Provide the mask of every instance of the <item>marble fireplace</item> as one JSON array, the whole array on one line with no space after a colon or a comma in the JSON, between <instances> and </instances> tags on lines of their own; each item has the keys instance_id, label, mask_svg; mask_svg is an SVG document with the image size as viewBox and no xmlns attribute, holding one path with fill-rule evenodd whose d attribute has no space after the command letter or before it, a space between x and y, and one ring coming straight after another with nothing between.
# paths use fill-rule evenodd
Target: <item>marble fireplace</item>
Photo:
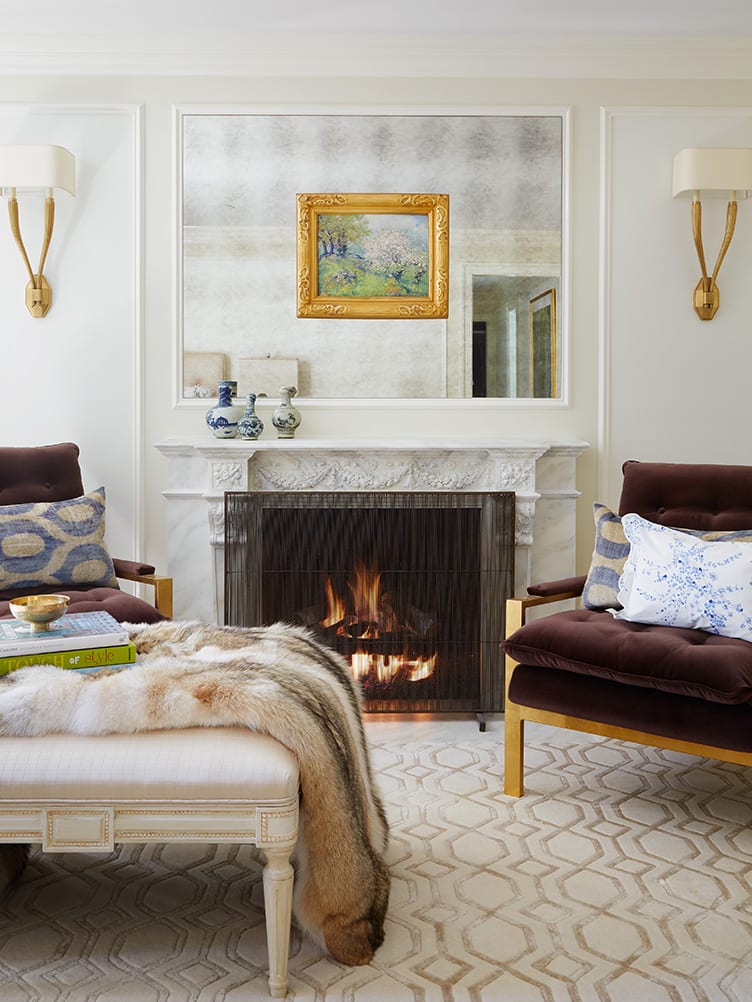
<instances>
[{"instance_id":1,"label":"marble fireplace","mask_svg":"<svg viewBox=\"0 0 752 1002\"><path fill-rule=\"evenodd\" d=\"M342 439L333 440L301 439L220 440L207 435L166 439L155 446L168 462L167 505L168 572L174 579L174 618L224 623L224 494L228 491L299 492L437 492L515 492L515 551L514 592L521 593L530 582L568 577L575 572L576 460L589 446L581 441L464 439L378 440Z\"/></svg>"}]
</instances>

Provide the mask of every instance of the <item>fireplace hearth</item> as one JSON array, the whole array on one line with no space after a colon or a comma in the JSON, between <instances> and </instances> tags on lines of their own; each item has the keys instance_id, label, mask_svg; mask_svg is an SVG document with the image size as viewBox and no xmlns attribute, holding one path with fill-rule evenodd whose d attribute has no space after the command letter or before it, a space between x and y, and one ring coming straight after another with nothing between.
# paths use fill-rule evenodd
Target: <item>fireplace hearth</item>
<instances>
[{"instance_id":1,"label":"fireplace hearth","mask_svg":"<svg viewBox=\"0 0 752 1002\"><path fill-rule=\"evenodd\" d=\"M499 642L503 635L505 598L513 592L515 499L514 492L325 492L229 492L225 494L225 623L252 627L282 621L304 625L343 656L361 685L367 712L475 712L478 716L503 709L503 672Z\"/></svg>"}]
</instances>

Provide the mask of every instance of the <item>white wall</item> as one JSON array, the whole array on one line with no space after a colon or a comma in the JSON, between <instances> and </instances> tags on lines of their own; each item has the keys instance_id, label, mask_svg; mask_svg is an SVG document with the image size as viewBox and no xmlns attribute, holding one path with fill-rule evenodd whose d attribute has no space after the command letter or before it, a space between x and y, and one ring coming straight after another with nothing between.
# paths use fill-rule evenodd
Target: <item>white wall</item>
<instances>
[{"instance_id":1,"label":"white wall","mask_svg":"<svg viewBox=\"0 0 752 1002\"><path fill-rule=\"evenodd\" d=\"M0 144L58 144L70 150L77 159L77 197L56 191L55 226L44 272L52 289L52 305L46 318L32 318L25 307L26 268L9 232L4 204L0 225L0 292L3 348L0 405L4 445L29 445L73 441L79 445L85 490L107 486L106 536L110 551L118 557L134 556L145 544L141 537L143 503L139 474L141 464L140 343L141 328L140 161L140 115L136 107L41 103L35 106L0 106ZM32 268L37 269L43 233L42 199L19 191L20 228Z\"/></svg>"},{"instance_id":2,"label":"white wall","mask_svg":"<svg viewBox=\"0 0 752 1002\"><path fill-rule=\"evenodd\" d=\"M752 463L752 445L746 431L748 422L752 322L748 301L752 255L752 202L740 202L735 237L719 272L720 308L712 321L701 321L693 310L693 292L701 273L692 237L689 198L670 199L673 156L681 149L697 146L752 147L752 106L745 109L610 109L604 115L606 199L605 228L604 348L607 360L602 436L601 477L603 498L616 502L621 481L621 463L626 459L686 462ZM725 229L726 199L706 198L703 203L703 239L708 272L712 272Z\"/></svg>"},{"instance_id":3,"label":"white wall","mask_svg":"<svg viewBox=\"0 0 752 1002\"><path fill-rule=\"evenodd\" d=\"M304 407L300 435L487 435L586 439L594 445L580 460L579 563L585 570L592 545L591 502L609 486L610 470L628 457L664 457L746 462L744 374L750 370L749 313L744 297L752 220L742 204L737 237L720 276L722 309L712 323L699 324L691 310L691 291L698 277L691 244L687 205L670 200L671 159L677 148L703 144L728 133L707 131L708 108L744 109L736 125L743 129L752 104L752 84L749 80L452 79L445 77L398 79L261 78L33 75L0 78L0 102L78 104L87 116L92 101L144 106L144 381L136 401L119 385L138 351L131 278L117 275L118 303L113 309L91 309L90 262L112 252L105 215L82 194L75 203L64 250L53 242L49 268L60 295L48 319L25 322L18 309L24 281L16 262L13 289L8 288L14 249L0 228L0 271L6 347L17 337L23 357L12 369L13 387L4 388L7 442L71 438L85 443L86 461L110 483L120 464L121 449L104 432L92 433L87 422L89 389L110 410L112 428L143 420L144 557L159 563L164 557L166 463L152 444L172 434L205 434L202 412L173 407L175 273L172 109L176 104L219 103L323 107L342 103L432 107L572 106L570 293L571 381L569 405L467 401L431 404L384 402L376 406ZM616 123L604 177L610 186L609 258L600 256L601 168L601 113L606 106ZM14 384L35 374L34 408L59 408L47 425L37 410L31 424L16 418L22 396ZM132 169L132 149L108 152L107 142L93 156L108 168ZM112 199L111 211L138 213L129 194ZM637 198L637 164L649 197L644 207ZM39 141L63 142L57 122ZM601 382L601 350L609 346L609 368ZM61 384L69 390L62 417L59 407ZM75 279L53 273L63 266L73 270ZM652 264L644 260L657 247L661 250ZM637 108L635 119L616 112ZM646 376L659 353L655 375ZM681 379L673 366L681 358Z\"/></svg>"}]
</instances>

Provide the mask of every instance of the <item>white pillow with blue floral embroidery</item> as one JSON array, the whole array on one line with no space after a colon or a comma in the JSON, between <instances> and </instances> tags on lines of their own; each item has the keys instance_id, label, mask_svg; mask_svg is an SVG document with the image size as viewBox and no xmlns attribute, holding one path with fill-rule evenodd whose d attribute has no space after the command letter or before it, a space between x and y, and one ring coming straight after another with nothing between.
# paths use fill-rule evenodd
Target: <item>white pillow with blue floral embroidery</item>
<instances>
[{"instance_id":1,"label":"white pillow with blue floral embroidery","mask_svg":"<svg viewBox=\"0 0 752 1002\"><path fill-rule=\"evenodd\" d=\"M716 634L752 641L752 543L706 541L674 529L649 522L634 513L622 517L623 529L631 547L619 584L618 599L623 609L610 611L615 618L651 624L701 629Z\"/></svg>"}]
</instances>

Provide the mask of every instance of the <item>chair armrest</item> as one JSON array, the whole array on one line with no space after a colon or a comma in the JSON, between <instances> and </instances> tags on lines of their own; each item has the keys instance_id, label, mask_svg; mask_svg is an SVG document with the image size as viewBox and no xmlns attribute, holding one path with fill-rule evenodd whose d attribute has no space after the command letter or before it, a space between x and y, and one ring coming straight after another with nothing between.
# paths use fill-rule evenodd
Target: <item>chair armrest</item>
<instances>
[{"instance_id":1,"label":"chair armrest","mask_svg":"<svg viewBox=\"0 0 752 1002\"><path fill-rule=\"evenodd\" d=\"M154 605L157 610L168 618L172 618L173 608L173 580L169 577L156 575L154 566L146 564L114 558L113 562L117 578L148 585L154 588Z\"/></svg>"},{"instance_id":2,"label":"chair armrest","mask_svg":"<svg viewBox=\"0 0 752 1002\"><path fill-rule=\"evenodd\" d=\"M560 594L564 592L574 592L576 596L581 595L585 585L586 579L586 575L581 575L553 581L539 583L529 586L527 590L529 595L543 597Z\"/></svg>"},{"instance_id":3,"label":"chair armrest","mask_svg":"<svg viewBox=\"0 0 752 1002\"><path fill-rule=\"evenodd\" d=\"M128 574L146 575L153 574L157 571L154 565L136 561L124 560L120 558L113 558L113 563L115 570L116 576L125 578Z\"/></svg>"},{"instance_id":4,"label":"chair armrest","mask_svg":"<svg viewBox=\"0 0 752 1002\"><path fill-rule=\"evenodd\" d=\"M522 597L513 597L506 600L506 620L505 639L510 636L525 623L527 610L533 607L579 598L582 593L582 587L575 584L573 588ZM560 586L580 579L566 579L562 581L549 583Z\"/></svg>"}]
</instances>

